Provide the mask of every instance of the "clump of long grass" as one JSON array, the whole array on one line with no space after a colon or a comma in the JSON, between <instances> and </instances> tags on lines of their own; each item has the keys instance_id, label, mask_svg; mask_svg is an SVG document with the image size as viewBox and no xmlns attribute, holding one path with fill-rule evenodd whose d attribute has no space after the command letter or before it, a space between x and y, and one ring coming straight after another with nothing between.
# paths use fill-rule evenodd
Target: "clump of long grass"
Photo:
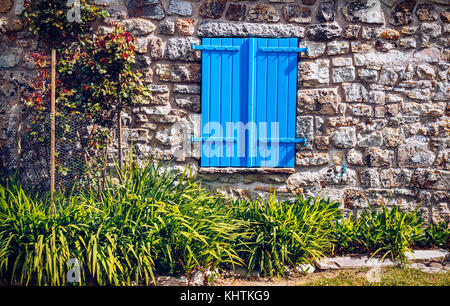
<instances>
[{"instance_id":1,"label":"clump of long grass","mask_svg":"<svg viewBox=\"0 0 450 306\"><path fill-rule=\"evenodd\" d=\"M333 246L332 236L333 222L339 215L339 203L335 203L328 200L298 197L294 203L286 201L278 202L273 195L267 200L246 201L238 200L232 204L232 209L235 217L249 222L250 226L248 233L242 237L245 241L239 253L246 263L249 271L257 270L267 275L284 274L286 267L308 262L313 262L326 254Z\"/></svg>"},{"instance_id":2,"label":"clump of long grass","mask_svg":"<svg viewBox=\"0 0 450 306\"><path fill-rule=\"evenodd\" d=\"M51 211L49 198L35 199L11 181L8 185L0 187L0 276L16 283L44 285L66 285L67 262L71 258L76 258L80 265L82 283L90 279L101 285L121 285L135 283L156 283L155 274L188 274L195 269L218 266L223 263L243 264L233 247L245 223L232 217L221 198L207 191L186 171L182 173L170 171L165 166L152 162L138 167L131 161L125 169L117 169L117 178L109 177L101 189L93 189L75 194L55 194L56 211Z\"/></svg>"}]
</instances>

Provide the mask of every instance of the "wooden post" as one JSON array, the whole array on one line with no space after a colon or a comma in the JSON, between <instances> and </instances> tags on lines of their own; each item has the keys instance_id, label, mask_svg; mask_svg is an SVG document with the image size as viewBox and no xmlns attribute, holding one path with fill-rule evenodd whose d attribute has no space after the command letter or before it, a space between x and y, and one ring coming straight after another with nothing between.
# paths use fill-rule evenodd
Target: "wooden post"
<instances>
[{"instance_id":1,"label":"wooden post","mask_svg":"<svg viewBox=\"0 0 450 306\"><path fill-rule=\"evenodd\" d=\"M54 200L55 184L55 143L56 139L55 134L56 109L55 102L55 94L56 90L55 86L56 62L56 50L52 48L51 61L51 111L50 115L51 131L51 141L50 164L50 178L51 206L52 212L56 211L55 210Z\"/></svg>"},{"instance_id":2,"label":"wooden post","mask_svg":"<svg viewBox=\"0 0 450 306\"><path fill-rule=\"evenodd\" d=\"M123 141L122 137L123 139L122 131L123 133L122 124L122 113L123 112L119 111L118 118L118 142L119 160L119 166L121 171L122 171L123 163L123 151L122 147Z\"/></svg>"}]
</instances>

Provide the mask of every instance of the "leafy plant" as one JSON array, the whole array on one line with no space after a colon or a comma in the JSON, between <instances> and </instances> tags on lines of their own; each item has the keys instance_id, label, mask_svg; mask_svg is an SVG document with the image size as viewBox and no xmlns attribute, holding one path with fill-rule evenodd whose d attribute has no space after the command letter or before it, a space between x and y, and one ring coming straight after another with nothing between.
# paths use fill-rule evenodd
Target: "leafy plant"
<instances>
[{"instance_id":1,"label":"leafy plant","mask_svg":"<svg viewBox=\"0 0 450 306\"><path fill-rule=\"evenodd\" d=\"M424 231L422 236L417 239L414 244L420 247L437 247L446 249L450 249L450 233L449 222L441 221L437 223L430 223Z\"/></svg>"},{"instance_id":2,"label":"leafy plant","mask_svg":"<svg viewBox=\"0 0 450 306\"><path fill-rule=\"evenodd\" d=\"M361 245L365 251L375 256L377 254L381 254L383 258L389 255L394 259L402 261L406 261L406 252L411 252L410 248L413 244L423 232L423 223L417 211L419 206L412 212L401 211L399 206L395 206L390 209L382 205L379 211L373 207L363 211L356 222L357 232L357 239L356 243Z\"/></svg>"},{"instance_id":3,"label":"leafy plant","mask_svg":"<svg viewBox=\"0 0 450 306\"><path fill-rule=\"evenodd\" d=\"M21 15L21 20L33 34L37 35L46 45L55 48L66 47L74 41L81 39L88 31L92 22L98 19L103 19L109 15L106 11L102 9L92 1L88 0L79 0L70 2L66 0L24 0L24 9ZM79 13L74 10L78 10L77 1L79 4Z\"/></svg>"},{"instance_id":4,"label":"leafy plant","mask_svg":"<svg viewBox=\"0 0 450 306\"><path fill-rule=\"evenodd\" d=\"M313 261L321 257L332 248L332 223L339 214L338 203L318 199L298 197L293 204L287 201L278 203L273 195L268 201L257 200L253 202L238 200L231 205L235 217L251 223L247 233L241 237L242 242L239 254L247 264L248 271L260 271L271 276L277 273L285 274L286 266L294 266L300 263Z\"/></svg>"}]
</instances>

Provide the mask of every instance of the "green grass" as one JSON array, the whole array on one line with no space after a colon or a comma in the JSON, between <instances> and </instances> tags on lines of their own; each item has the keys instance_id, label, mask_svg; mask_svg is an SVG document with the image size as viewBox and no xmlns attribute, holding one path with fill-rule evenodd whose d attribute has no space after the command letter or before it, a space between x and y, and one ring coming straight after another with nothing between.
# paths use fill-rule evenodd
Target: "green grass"
<instances>
[{"instance_id":1,"label":"green grass","mask_svg":"<svg viewBox=\"0 0 450 306\"><path fill-rule=\"evenodd\" d=\"M314 279L305 283L301 283L298 285L313 286L450 286L450 272L442 273L426 273L416 269L401 267L391 267L387 268L381 268L379 282L372 282L368 281L366 274L368 271L367 269L359 270L347 270L330 273L325 272L315 274Z\"/></svg>"}]
</instances>

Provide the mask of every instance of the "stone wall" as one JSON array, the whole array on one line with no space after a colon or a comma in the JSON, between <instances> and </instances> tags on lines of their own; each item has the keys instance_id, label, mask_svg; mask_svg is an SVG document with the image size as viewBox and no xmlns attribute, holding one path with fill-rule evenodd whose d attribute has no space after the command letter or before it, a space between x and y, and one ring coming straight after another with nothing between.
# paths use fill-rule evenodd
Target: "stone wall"
<instances>
[{"instance_id":1,"label":"stone wall","mask_svg":"<svg viewBox=\"0 0 450 306\"><path fill-rule=\"evenodd\" d=\"M334 1L310 0L256 0L250 1L226 0L103 0L108 3L112 19L120 20L131 33L138 37L138 66L152 85L153 97L147 104L134 107L126 116L126 139L134 144L134 153L143 158L150 154L172 161L172 166L182 168L189 164L193 172L201 175L206 184L221 192L238 196L267 196L276 188L279 196L288 198L296 194L319 195L341 201L345 209L357 211L371 204L385 203L391 205L401 202L405 208L412 209L422 200L428 221L450 217L449 206L449 112L450 4L448 0L421 1L367 0ZM232 37L300 37L300 46L309 46L310 54L299 56L296 134L308 138L308 145L297 148L295 169L200 169L198 147L190 144L187 131L199 134L201 71L201 54L190 49L191 43L200 44L200 37ZM38 46L16 21L17 8L13 0L0 0L0 83L0 140L7 152L6 163L12 163L17 112L17 85L33 71L27 59ZM188 153L175 150L180 146L189 147ZM104 32L109 28L102 26L95 31Z\"/></svg>"}]
</instances>

